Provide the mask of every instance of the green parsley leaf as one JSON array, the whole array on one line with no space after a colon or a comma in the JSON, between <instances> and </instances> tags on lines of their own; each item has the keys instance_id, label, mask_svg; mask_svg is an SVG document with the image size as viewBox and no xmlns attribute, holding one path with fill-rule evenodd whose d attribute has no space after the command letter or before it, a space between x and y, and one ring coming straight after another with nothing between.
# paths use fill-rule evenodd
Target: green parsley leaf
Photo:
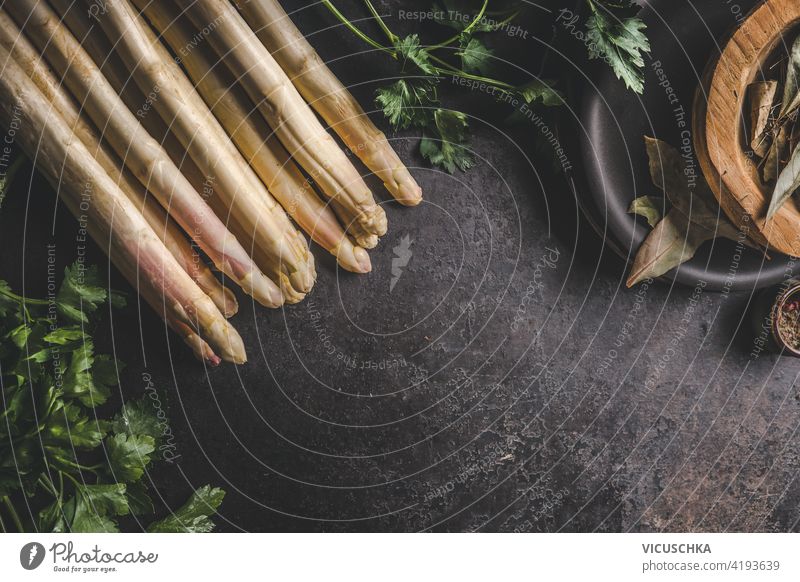
<instances>
[{"instance_id":1,"label":"green parsley leaf","mask_svg":"<svg viewBox=\"0 0 800 582\"><path fill-rule=\"evenodd\" d=\"M104 403L110 395L110 391L104 383L95 382L91 370L95 361L93 340L87 339L72 352L69 366L63 378L63 387L65 395L79 399L81 403L88 407L94 407Z\"/></svg>"},{"instance_id":2,"label":"green parsley leaf","mask_svg":"<svg viewBox=\"0 0 800 582\"><path fill-rule=\"evenodd\" d=\"M72 453L70 447L91 449L99 446L105 436L106 430L105 423L89 417L83 413L82 408L74 403L68 402L59 406L57 411L51 413L45 427L44 441L49 444L69 447L69 457L60 456L71 461Z\"/></svg>"},{"instance_id":3,"label":"green parsley leaf","mask_svg":"<svg viewBox=\"0 0 800 582\"><path fill-rule=\"evenodd\" d=\"M462 38L461 43L461 50L456 53L461 59L463 69L467 72L473 73L477 72L486 75L491 74L493 55L494 51L488 48L479 39L473 38Z\"/></svg>"},{"instance_id":4,"label":"green parsley leaf","mask_svg":"<svg viewBox=\"0 0 800 582\"><path fill-rule=\"evenodd\" d=\"M425 80L401 79L390 85L377 90L376 102L382 109L384 114L395 129L405 129L411 126L424 127L428 123L432 116L431 112L438 104L435 85Z\"/></svg>"},{"instance_id":5,"label":"green parsley leaf","mask_svg":"<svg viewBox=\"0 0 800 582\"><path fill-rule=\"evenodd\" d=\"M546 106L561 106L564 102L564 97L559 91L553 88L555 81L545 80L535 80L535 79L519 87L518 91L528 105L539 102Z\"/></svg>"},{"instance_id":6,"label":"green parsley leaf","mask_svg":"<svg viewBox=\"0 0 800 582\"><path fill-rule=\"evenodd\" d=\"M83 339L86 335L85 330L78 326L70 326L66 327L58 328L44 336L44 341L48 343L62 345L66 345L74 341Z\"/></svg>"},{"instance_id":7,"label":"green parsley leaf","mask_svg":"<svg viewBox=\"0 0 800 582\"><path fill-rule=\"evenodd\" d=\"M420 145L420 153L434 165L439 166L452 174L457 169L465 171L474 165L473 159L465 146L468 141L468 125L466 115L460 112L442 109L437 109L434 115L436 137L424 137Z\"/></svg>"},{"instance_id":8,"label":"green parsley leaf","mask_svg":"<svg viewBox=\"0 0 800 582\"><path fill-rule=\"evenodd\" d=\"M76 506L75 516L72 522L70 529L73 533L119 533L118 525L111 518L93 513L84 506L78 503L79 507Z\"/></svg>"},{"instance_id":9,"label":"green parsley leaf","mask_svg":"<svg viewBox=\"0 0 800 582\"><path fill-rule=\"evenodd\" d=\"M122 410L114 417L111 426L114 433L119 434L147 436L152 438L155 446L157 446L163 434L162 424L150 400L146 396L136 400L125 403Z\"/></svg>"},{"instance_id":10,"label":"green parsley leaf","mask_svg":"<svg viewBox=\"0 0 800 582\"><path fill-rule=\"evenodd\" d=\"M116 480L124 482L136 482L142 477L146 466L151 462L150 454L155 450L153 438L145 435L136 435L116 434L105 441L112 473Z\"/></svg>"},{"instance_id":11,"label":"green parsley leaf","mask_svg":"<svg viewBox=\"0 0 800 582\"><path fill-rule=\"evenodd\" d=\"M56 499L54 502L44 508L39 512L37 525L38 531L44 533L48 532L53 533L63 533L67 531L65 517L65 509L63 504L60 499Z\"/></svg>"},{"instance_id":12,"label":"green parsley leaf","mask_svg":"<svg viewBox=\"0 0 800 582\"><path fill-rule=\"evenodd\" d=\"M87 315L95 312L101 304L105 302L108 294L106 290L102 285L95 265L86 268L80 263L76 263L65 269L65 276L56 298L58 309L66 317L75 321L87 323L88 319Z\"/></svg>"},{"instance_id":13,"label":"green parsley leaf","mask_svg":"<svg viewBox=\"0 0 800 582\"><path fill-rule=\"evenodd\" d=\"M80 324L54 328L48 302L23 298L13 293L5 281L0 280L0 382L4 404L0 411L0 421L7 430L0 431L0 497L18 493L13 499L26 497L31 507L41 508L33 524L39 532L113 532L118 530L117 516L152 514L155 509L140 478L154 457L155 446L162 433L160 419L146 398L131 402L111 422L99 419L91 408L104 401L118 382L119 363L108 356L95 353L87 317L106 300L118 305L122 303L121 296L107 293L100 284L95 268L84 270L77 264L67 270L65 280L57 297L57 306L61 314ZM190 528L205 532L214 526L206 516L220 501L212 496L198 511L187 510L186 522ZM101 458L96 449L105 443L106 456ZM90 485L83 480L91 475L98 480ZM18 512L30 511L28 506L20 506ZM116 434L107 436L112 425Z\"/></svg>"},{"instance_id":14,"label":"green parsley leaf","mask_svg":"<svg viewBox=\"0 0 800 582\"><path fill-rule=\"evenodd\" d=\"M9 313L13 313L19 309L19 302L12 296L14 295L10 287L6 281L0 279L0 318L6 317Z\"/></svg>"},{"instance_id":15,"label":"green parsley leaf","mask_svg":"<svg viewBox=\"0 0 800 582\"><path fill-rule=\"evenodd\" d=\"M87 505L91 508L93 512L99 515L103 515L120 516L130 514L129 505L126 496L126 486L123 482L114 484L108 484L86 485L79 487L78 491Z\"/></svg>"},{"instance_id":16,"label":"green parsley leaf","mask_svg":"<svg viewBox=\"0 0 800 582\"><path fill-rule=\"evenodd\" d=\"M415 66L418 71L427 75L435 75L436 71L434 67L430 62L430 56L427 50L420 46L419 36L416 34L412 34L396 41L395 46L403 72L408 72L407 67L409 63Z\"/></svg>"},{"instance_id":17,"label":"green parsley leaf","mask_svg":"<svg viewBox=\"0 0 800 582\"><path fill-rule=\"evenodd\" d=\"M23 349L32 330L27 324L23 323L23 324L11 330L6 336L17 348L21 350Z\"/></svg>"},{"instance_id":18,"label":"green parsley leaf","mask_svg":"<svg viewBox=\"0 0 800 582\"><path fill-rule=\"evenodd\" d=\"M127 485L127 495L130 514L138 516L154 513L154 508L153 503L148 494L145 486L144 486L141 481Z\"/></svg>"},{"instance_id":19,"label":"green parsley leaf","mask_svg":"<svg viewBox=\"0 0 800 582\"><path fill-rule=\"evenodd\" d=\"M106 354L95 355L94 364L92 368L93 380L96 392L107 397L111 392L111 388L119 385L119 374L125 367L121 361L117 360Z\"/></svg>"},{"instance_id":20,"label":"green parsley leaf","mask_svg":"<svg viewBox=\"0 0 800 582\"><path fill-rule=\"evenodd\" d=\"M214 524L210 518L218 509L225 495L224 490L207 485L195 491L185 505L167 517L150 525L148 531L152 533L206 533L213 530Z\"/></svg>"},{"instance_id":21,"label":"green parsley leaf","mask_svg":"<svg viewBox=\"0 0 800 582\"><path fill-rule=\"evenodd\" d=\"M593 12L587 19L587 39L589 43L589 55L591 59L600 58L605 59L611 66L617 78L622 79L628 88L640 94L643 90L644 84L644 62L642 53L650 53L650 45L643 31L647 27L638 17L614 13L615 6L607 2L601 4L596 0L587 0ZM621 10L630 10L632 3L624 2Z\"/></svg>"}]
</instances>

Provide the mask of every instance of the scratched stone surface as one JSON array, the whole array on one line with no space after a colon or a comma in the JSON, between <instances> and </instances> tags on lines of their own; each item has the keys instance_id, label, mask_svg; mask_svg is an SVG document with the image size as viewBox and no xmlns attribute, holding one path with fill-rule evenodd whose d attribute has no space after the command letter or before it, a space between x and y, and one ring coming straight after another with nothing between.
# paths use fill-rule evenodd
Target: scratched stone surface
<instances>
[{"instance_id":1,"label":"scratched stone surface","mask_svg":"<svg viewBox=\"0 0 800 582\"><path fill-rule=\"evenodd\" d=\"M505 126L476 96L441 87L451 102L471 107L475 169L452 175L434 170L417 154L418 133L390 131L379 114L373 114L424 188L425 202L412 210L393 203L372 177L368 180L387 211L391 230L371 254L374 271L365 277L344 273L317 247L318 279L312 294L300 304L268 312L239 295L241 310L232 320L248 346L249 363L205 370L144 306L130 305L99 330L97 343L127 363L120 389L125 399L144 394L150 380L168 409L176 459L146 474L161 514L180 504L194 487L209 483L228 490L217 523L220 531L797 531L800 518L798 360L764 353L753 356L753 336L744 315L750 302L749 294L718 294L660 283L625 289L626 267L581 218L567 184L536 151L529 127ZM75 259L75 223L40 178L29 183L22 177L23 192L7 198L0 214L3 276L33 295L44 290L46 244L56 244L59 268ZM300 10L295 19L345 83L370 110L377 79L393 79L398 70L339 28L321 6ZM539 50L532 41L516 38L507 50ZM362 14L360 4L341 2L348 15ZM88 258L104 265L104 256L92 245ZM399 30L414 31L420 24L396 21ZM131 291L112 269L112 285Z\"/></svg>"}]
</instances>

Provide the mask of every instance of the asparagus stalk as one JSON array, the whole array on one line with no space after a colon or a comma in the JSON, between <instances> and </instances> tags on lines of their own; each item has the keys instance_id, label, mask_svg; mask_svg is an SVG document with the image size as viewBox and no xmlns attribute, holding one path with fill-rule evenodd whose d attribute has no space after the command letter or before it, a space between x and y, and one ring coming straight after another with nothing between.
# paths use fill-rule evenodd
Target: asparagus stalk
<instances>
[{"instance_id":1,"label":"asparagus stalk","mask_svg":"<svg viewBox=\"0 0 800 582\"><path fill-rule=\"evenodd\" d=\"M185 9L190 18L200 30L213 21L215 27L206 37L246 90L288 151L321 187L327 196L338 201L340 206L361 228L353 232L359 245L370 248L377 242L376 237L385 234L387 226L386 216L382 208L376 204L371 193L356 169L322 126L282 69L228 0L179 0L178 5Z\"/></svg>"},{"instance_id":2,"label":"asparagus stalk","mask_svg":"<svg viewBox=\"0 0 800 582\"><path fill-rule=\"evenodd\" d=\"M221 359L205 341L199 336L195 330L181 320L173 309L169 308L163 297L159 295L154 287L148 285L142 286L138 285L138 278L136 270L131 263L122 262L116 266L125 278L135 287L137 292L145 301L184 342L191 350L196 358L215 367L221 363ZM93 223L88 223L87 228L95 240L102 240L102 236L97 234ZM168 249L169 244L165 241Z\"/></svg>"},{"instance_id":3,"label":"asparagus stalk","mask_svg":"<svg viewBox=\"0 0 800 582\"><path fill-rule=\"evenodd\" d=\"M412 206L419 204L422 199L420 188L387 140L384 134L374 125L358 103L321 59L276 0L251 0L235 4L247 22L284 71L290 74L291 80L304 98L339 136L351 151L373 172L381 179L388 190L402 204Z\"/></svg>"},{"instance_id":4,"label":"asparagus stalk","mask_svg":"<svg viewBox=\"0 0 800 582\"><path fill-rule=\"evenodd\" d=\"M200 337L196 331L179 318L175 311L169 307L162 296L157 293L155 288L148 285L142 286L138 285L138 275L132 264L125 262L117 265L118 269L129 282L136 287L137 292L151 308L154 312L158 314L170 329L180 337L191 350L197 359L215 367L220 364L221 360L205 340ZM102 238L95 233L94 224L90 223L87 227L95 241Z\"/></svg>"},{"instance_id":5,"label":"asparagus stalk","mask_svg":"<svg viewBox=\"0 0 800 582\"><path fill-rule=\"evenodd\" d=\"M269 265L260 265L279 285L287 301L298 302L312 288L315 278L314 262L306 242L248 165L178 66L171 58L150 29L126 1L106 0L106 11L99 20L109 39L114 39L115 48L127 66L128 71L144 93L158 92L151 104L176 136L204 174L216 178L217 189L231 215L244 227L256 246L263 251L260 256L269 258Z\"/></svg>"},{"instance_id":6,"label":"asparagus stalk","mask_svg":"<svg viewBox=\"0 0 800 582\"><path fill-rule=\"evenodd\" d=\"M188 326L182 322L177 320L173 317L168 317L166 321L169 327L177 334L181 337L184 342L192 351L197 359L205 362L215 367L219 365L221 360L207 343Z\"/></svg>"},{"instance_id":7,"label":"asparagus stalk","mask_svg":"<svg viewBox=\"0 0 800 582\"><path fill-rule=\"evenodd\" d=\"M238 306L235 296L217 280L175 224L153 200L147 197L143 188L132 180L128 174L120 170L120 166L102 146L95 130L82 119L76 106L57 83L53 74L43 64L38 53L5 12L0 12L0 43L36 85L77 136L130 200L138 208L153 230L184 269L227 318L237 313Z\"/></svg>"},{"instance_id":8,"label":"asparagus stalk","mask_svg":"<svg viewBox=\"0 0 800 582\"><path fill-rule=\"evenodd\" d=\"M157 141L151 137L125 105L91 58L47 4L36 0L16 0L8 5L8 9L19 24L24 22L26 32L42 52L55 70L63 71L63 79L97 127L102 128L104 137L144 187L154 194L161 204L209 257L219 269L265 306L278 307L284 302L279 288L261 272L241 245L184 177Z\"/></svg>"},{"instance_id":9,"label":"asparagus stalk","mask_svg":"<svg viewBox=\"0 0 800 582\"><path fill-rule=\"evenodd\" d=\"M124 272L140 274L139 285L152 288L151 292L160 295L178 320L195 329L223 359L237 363L246 361L242 340L212 302L182 269L141 215L80 141L76 139L67 124L51 107L45 96L10 56L5 47L0 47L0 116L5 124L18 123L26 129L16 134L21 149L32 159L51 182L73 213L79 216L84 215L87 223L93 223L92 234L111 259Z\"/></svg>"},{"instance_id":10,"label":"asparagus stalk","mask_svg":"<svg viewBox=\"0 0 800 582\"><path fill-rule=\"evenodd\" d=\"M253 105L224 66L217 66L207 57L203 47L198 45L184 55L181 61L198 91L239 149L267 187L293 219L319 244L335 256L342 267L349 271L363 273L371 271L371 263L365 250L352 244L339 224L332 210L320 200L265 122L258 114L252 115ZM193 34L185 18L167 3L154 3L147 0L133 0L177 54L181 47L190 46Z\"/></svg>"},{"instance_id":11,"label":"asparagus stalk","mask_svg":"<svg viewBox=\"0 0 800 582\"><path fill-rule=\"evenodd\" d=\"M175 314L168 309L164 301L154 293L152 287L138 289L139 294L154 311L161 316L168 327L181 338L184 343L189 347L197 359L215 367L221 363L221 359L213 350L210 345L197 334L195 330L177 318ZM122 273L127 279L136 278L135 273L129 274Z\"/></svg>"},{"instance_id":12,"label":"asparagus stalk","mask_svg":"<svg viewBox=\"0 0 800 582\"><path fill-rule=\"evenodd\" d=\"M103 72L116 91L121 94L130 109L135 109L145 102L145 97L135 84L129 83L121 73L125 68L118 56L112 50L110 43L89 21L85 12L74 9L73 0L50 0L52 4L65 23L93 59L100 65ZM243 226L229 213L216 192L216 183L200 170L174 135L169 130L165 122L157 115L144 115L141 122L151 134L163 139L162 144L166 151L179 166L196 191L201 192L218 216L225 216L229 228L241 240L252 240L252 232ZM258 265L268 265L272 259L257 246L251 245L249 249Z\"/></svg>"}]
</instances>

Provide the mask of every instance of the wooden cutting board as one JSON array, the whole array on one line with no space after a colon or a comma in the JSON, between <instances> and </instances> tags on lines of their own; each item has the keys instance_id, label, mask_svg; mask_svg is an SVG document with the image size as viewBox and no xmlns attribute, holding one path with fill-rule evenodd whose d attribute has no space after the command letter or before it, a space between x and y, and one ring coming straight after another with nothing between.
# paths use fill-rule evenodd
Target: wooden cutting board
<instances>
[{"instance_id":1,"label":"wooden cutting board","mask_svg":"<svg viewBox=\"0 0 800 582\"><path fill-rule=\"evenodd\" d=\"M800 0L766 0L753 10L725 45L720 56L709 63L704 80L696 94L693 109L693 129L696 154L706 179L725 213L734 223L754 240L789 255L800 256L800 210L794 198L786 202L769 222L764 221L773 187L761 183L756 163L745 154L746 128L744 116L749 114L744 108L748 85L755 80L763 64L775 49L785 33L800 22Z\"/></svg>"}]
</instances>

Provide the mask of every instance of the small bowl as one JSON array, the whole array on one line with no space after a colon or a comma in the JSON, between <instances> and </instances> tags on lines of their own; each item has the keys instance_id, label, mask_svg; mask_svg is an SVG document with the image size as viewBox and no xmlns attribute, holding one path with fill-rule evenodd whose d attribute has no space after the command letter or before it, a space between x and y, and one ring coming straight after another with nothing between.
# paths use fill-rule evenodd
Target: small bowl
<instances>
[{"instance_id":1,"label":"small bowl","mask_svg":"<svg viewBox=\"0 0 800 582\"><path fill-rule=\"evenodd\" d=\"M800 298L800 279L790 279L779 285L765 289L757 296L753 308L751 321L757 340L762 337L764 341L755 343L759 351L766 349L784 355L800 357L800 350L789 344L781 334L779 326L779 316L785 305L791 300Z\"/></svg>"}]
</instances>

